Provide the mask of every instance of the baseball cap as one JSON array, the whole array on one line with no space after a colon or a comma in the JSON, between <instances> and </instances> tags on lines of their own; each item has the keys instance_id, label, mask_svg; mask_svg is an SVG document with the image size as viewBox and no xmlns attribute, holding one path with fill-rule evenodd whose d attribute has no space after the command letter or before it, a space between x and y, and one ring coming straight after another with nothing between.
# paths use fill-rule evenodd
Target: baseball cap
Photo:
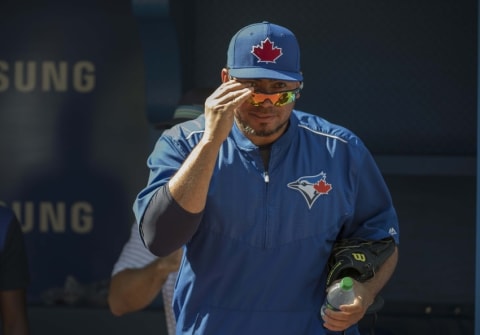
<instances>
[{"instance_id":1,"label":"baseball cap","mask_svg":"<svg viewBox=\"0 0 480 335\"><path fill-rule=\"evenodd\" d=\"M232 77L243 78L262 78L283 80L290 81L303 81L303 77L300 69L300 49L295 35L287 28L265 21L259 23L255 23L247 26L238 31L232 38L230 42L227 54L227 66Z\"/></svg>"}]
</instances>

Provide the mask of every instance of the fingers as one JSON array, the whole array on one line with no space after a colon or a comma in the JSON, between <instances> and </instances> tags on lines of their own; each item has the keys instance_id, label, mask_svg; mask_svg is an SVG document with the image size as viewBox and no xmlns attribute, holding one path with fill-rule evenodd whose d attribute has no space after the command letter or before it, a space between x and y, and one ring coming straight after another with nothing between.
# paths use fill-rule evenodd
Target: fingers
<instances>
[{"instance_id":1,"label":"fingers","mask_svg":"<svg viewBox=\"0 0 480 335\"><path fill-rule=\"evenodd\" d=\"M237 108L238 107L251 97L251 93L252 93L251 89L247 88L245 88L239 91L237 91L232 95L234 96L230 103L233 107L233 108Z\"/></svg>"},{"instance_id":2,"label":"fingers","mask_svg":"<svg viewBox=\"0 0 480 335\"><path fill-rule=\"evenodd\" d=\"M348 314L341 312L336 312L326 309L323 316L324 324L325 328L326 328L333 331L339 331L348 328Z\"/></svg>"},{"instance_id":3,"label":"fingers","mask_svg":"<svg viewBox=\"0 0 480 335\"><path fill-rule=\"evenodd\" d=\"M364 314L362 308L358 305L353 304L351 305L341 305L341 311L334 311L327 309L323 317L324 323L324 327L332 331L341 331L346 329L359 322L362 318Z\"/></svg>"},{"instance_id":4,"label":"fingers","mask_svg":"<svg viewBox=\"0 0 480 335\"><path fill-rule=\"evenodd\" d=\"M205 103L205 131L203 139L217 143L221 143L228 136L234 121L234 111L241 106L251 95L253 88L249 88L245 85L234 80L230 80L219 86L207 99Z\"/></svg>"},{"instance_id":5,"label":"fingers","mask_svg":"<svg viewBox=\"0 0 480 335\"><path fill-rule=\"evenodd\" d=\"M212 107L221 106L229 109L238 107L248 99L251 95L253 88L247 86L234 80L230 80L230 81L223 83L207 100L208 105Z\"/></svg>"}]
</instances>

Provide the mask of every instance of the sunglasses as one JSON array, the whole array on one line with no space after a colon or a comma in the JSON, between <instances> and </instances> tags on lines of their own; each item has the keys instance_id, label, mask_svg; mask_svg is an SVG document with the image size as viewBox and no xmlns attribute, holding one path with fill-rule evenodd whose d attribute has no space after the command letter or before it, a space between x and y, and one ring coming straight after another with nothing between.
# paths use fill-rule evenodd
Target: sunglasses
<instances>
[{"instance_id":1,"label":"sunglasses","mask_svg":"<svg viewBox=\"0 0 480 335\"><path fill-rule=\"evenodd\" d=\"M300 86L295 90L279 92L270 94L261 92L253 92L250 101L251 105L258 106L262 104L265 100L269 100L276 106L283 106L290 103L294 102L296 99L296 95L300 92L303 87L303 82L301 82ZM236 80L237 78L233 77L229 74L229 79L232 80L232 79Z\"/></svg>"},{"instance_id":2,"label":"sunglasses","mask_svg":"<svg viewBox=\"0 0 480 335\"><path fill-rule=\"evenodd\" d=\"M262 104L267 99L271 101L273 105L278 106L283 106L290 103L294 102L296 99L296 95L301 91L301 87L294 90L274 93L269 94L260 92L253 92L251 97L250 102L253 106L258 106Z\"/></svg>"}]
</instances>

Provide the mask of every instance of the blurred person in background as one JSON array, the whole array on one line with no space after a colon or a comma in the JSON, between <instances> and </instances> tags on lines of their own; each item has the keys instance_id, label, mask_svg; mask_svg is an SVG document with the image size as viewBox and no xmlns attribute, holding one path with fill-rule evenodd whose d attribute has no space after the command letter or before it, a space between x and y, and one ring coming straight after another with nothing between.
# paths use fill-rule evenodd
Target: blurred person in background
<instances>
[{"instance_id":1,"label":"blurred person in background","mask_svg":"<svg viewBox=\"0 0 480 335\"><path fill-rule=\"evenodd\" d=\"M112 314L119 316L144 309L154 301L158 294L162 291L162 295L168 333L170 335L174 335L176 325L172 307L173 292L182 253L181 249L177 250L167 257L158 257L152 254L144 245L140 237L138 226L135 222L132 226L130 237L124 246L120 255L113 268L108 297L108 303Z\"/></svg>"},{"instance_id":2,"label":"blurred person in background","mask_svg":"<svg viewBox=\"0 0 480 335\"><path fill-rule=\"evenodd\" d=\"M14 212L10 209L0 204L0 307L1 327L3 335L29 335L30 331L27 310L27 303L26 292L30 279L28 267L28 261L24 239L20 224Z\"/></svg>"}]
</instances>

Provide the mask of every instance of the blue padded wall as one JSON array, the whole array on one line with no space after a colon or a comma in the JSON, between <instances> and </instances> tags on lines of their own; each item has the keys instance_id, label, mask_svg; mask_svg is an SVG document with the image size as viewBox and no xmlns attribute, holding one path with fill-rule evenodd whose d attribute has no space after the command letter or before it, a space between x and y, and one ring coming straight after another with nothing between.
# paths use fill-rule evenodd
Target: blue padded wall
<instances>
[{"instance_id":1,"label":"blue padded wall","mask_svg":"<svg viewBox=\"0 0 480 335\"><path fill-rule=\"evenodd\" d=\"M144 66L146 86L145 88L147 105L146 114L148 121L153 124L160 124L168 121L172 119L175 108L178 103L181 96L181 69L177 35L174 23L170 13L170 6L168 0L132 0L133 12L137 20L144 57Z\"/></svg>"}]
</instances>

